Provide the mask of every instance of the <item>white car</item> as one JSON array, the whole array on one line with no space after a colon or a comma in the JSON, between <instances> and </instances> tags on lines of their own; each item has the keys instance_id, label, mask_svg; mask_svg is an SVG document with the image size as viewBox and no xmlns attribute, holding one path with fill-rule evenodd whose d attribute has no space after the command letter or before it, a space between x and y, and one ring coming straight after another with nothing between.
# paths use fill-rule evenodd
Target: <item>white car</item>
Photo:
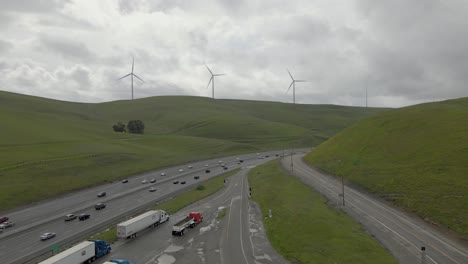
<instances>
[{"instance_id":1,"label":"white car","mask_svg":"<svg viewBox=\"0 0 468 264\"><path fill-rule=\"evenodd\" d=\"M42 241L50 239L54 237L55 237L56 234L55 233L51 233L47 232L49 233L44 233L43 236L42 234L40 238Z\"/></svg>"},{"instance_id":2,"label":"white car","mask_svg":"<svg viewBox=\"0 0 468 264\"><path fill-rule=\"evenodd\" d=\"M179 172L183 172L184 170L183 169L179 169Z\"/></svg>"},{"instance_id":3,"label":"white car","mask_svg":"<svg viewBox=\"0 0 468 264\"><path fill-rule=\"evenodd\" d=\"M194 168L190 165L187 167L190 169Z\"/></svg>"},{"instance_id":4,"label":"white car","mask_svg":"<svg viewBox=\"0 0 468 264\"><path fill-rule=\"evenodd\" d=\"M156 190L156 188L152 187L149 189L149 192L155 192Z\"/></svg>"},{"instance_id":5,"label":"white car","mask_svg":"<svg viewBox=\"0 0 468 264\"><path fill-rule=\"evenodd\" d=\"M149 183L148 182L148 181L149 180L145 179L140 183L145 184Z\"/></svg>"},{"instance_id":6,"label":"white car","mask_svg":"<svg viewBox=\"0 0 468 264\"><path fill-rule=\"evenodd\" d=\"M209 165L210 164L205 164L205 167L208 167Z\"/></svg>"},{"instance_id":7,"label":"white car","mask_svg":"<svg viewBox=\"0 0 468 264\"><path fill-rule=\"evenodd\" d=\"M2 222L4 223L0 224L0 229L5 229L11 227L13 227L15 224L12 222Z\"/></svg>"},{"instance_id":8,"label":"white car","mask_svg":"<svg viewBox=\"0 0 468 264\"><path fill-rule=\"evenodd\" d=\"M166 176L166 173L163 172L159 175L162 176Z\"/></svg>"},{"instance_id":9,"label":"white car","mask_svg":"<svg viewBox=\"0 0 468 264\"><path fill-rule=\"evenodd\" d=\"M221 160L219 160L218 163L223 163L223 161Z\"/></svg>"}]
</instances>

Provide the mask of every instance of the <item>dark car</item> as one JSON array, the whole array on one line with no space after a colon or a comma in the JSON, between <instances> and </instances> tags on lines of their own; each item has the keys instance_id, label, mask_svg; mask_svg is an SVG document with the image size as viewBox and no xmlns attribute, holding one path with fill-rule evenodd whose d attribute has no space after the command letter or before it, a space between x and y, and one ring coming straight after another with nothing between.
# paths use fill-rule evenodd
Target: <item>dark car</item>
<instances>
[{"instance_id":1,"label":"dark car","mask_svg":"<svg viewBox=\"0 0 468 264\"><path fill-rule=\"evenodd\" d=\"M97 197L102 197L106 196L106 192L102 192L98 193Z\"/></svg>"},{"instance_id":2,"label":"dark car","mask_svg":"<svg viewBox=\"0 0 468 264\"><path fill-rule=\"evenodd\" d=\"M186 181L182 181L179 183L183 184L186 184Z\"/></svg>"},{"instance_id":3,"label":"dark car","mask_svg":"<svg viewBox=\"0 0 468 264\"><path fill-rule=\"evenodd\" d=\"M180 182L178 181L173 181L173 184L178 184Z\"/></svg>"},{"instance_id":4,"label":"dark car","mask_svg":"<svg viewBox=\"0 0 468 264\"><path fill-rule=\"evenodd\" d=\"M210 173L212 171L208 170L205 170L205 173Z\"/></svg>"},{"instance_id":5,"label":"dark car","mask_svg":"<svg viewBox=\"0 0 468 264\"><path fill-rule=\"evenodd\" d=\"M65 217L65 221L71 221L77 218L77 216L73 214L67 214Z\"/></svg>"},{"instance_id":6,"label":"dark car","mask_svg":"<svg viewBox=\"0 0 468 264\"><path fill-rule=\"evenodd\" d=\"M227 167L223 167L224 170L227 170L229 168Z\"/></svg>"},{"instance_id":7,"label":"dark car","mask_svg":"<svg viewBox=\"0 0 468 264\"><path fill-rule=\"evenodd\" d=\"M79 218L80 221L82 221L90 218L90 214L80 214L78 218Z\"/></svg>"},{"instance_id":8,"label":"dark car","mask_svg":"<svg viewBox=\"0 0 468 264\"><path fill-rule=\"evenodd\" d=\"M150 180L150 183L155 183L156 182L156 178L155 180L154 178Z\"/></svg>"},{"instance_id":9,"label":"dark car","mask_svg":"<svg viewBox=\"0 0 468 264\"><path fill-rule=\"evenodd\" d=\"M106 206L104 203L99 203L95 205L95 209L98 210L104 209Z\"/></svg>"},{"instance_id":10,"label":"dark car","mask_svg":"<svg viewBox=\"0 0 468 264\"><path fill-rule=\"evenodd\" d=\"M194 179L199 179L201 177L199 176L194 176Z\"/></svg>"},{"instance_id":11,"label":"dark car","mask_svg":"<svg viewBox=\"0 0 468 264\"><path fill-rule=\"evenodd\" d=\"M244 160L239 160L240 163L244 162L242 161Z\"/></svg>"},{"instance_id":12,"label":"dark car","mask_svg":"<svg viewBox=\"0 0 468 264\"><path fill-rule=\"evenodd\" d=\"M56 234L55 233L51 233L47 232L49 233L44 233L44 234L40 236L40 239L43 241L50 239L56 236Z\"/></svg>"},{"instance_id":13,"label":"dark car","mask_svg":"<svg viewBox=\"0 0 468 264\"><path fill-rule=\"evenodd\" d=\"M124 179L123 181L122 179L122 183L128 183L128 179Z\"/></svg>"},{"instance_id":14,"label":"dark car","mask_svg":"<svg viewBox=\"0 0 468 264\"><path fill-rule=\"evenodd\" d=\"M4 217L0 217L0 223L2 223L8 221L9 219L10 218L6 217L2 216Z\"/></svg>"}]
</instances>

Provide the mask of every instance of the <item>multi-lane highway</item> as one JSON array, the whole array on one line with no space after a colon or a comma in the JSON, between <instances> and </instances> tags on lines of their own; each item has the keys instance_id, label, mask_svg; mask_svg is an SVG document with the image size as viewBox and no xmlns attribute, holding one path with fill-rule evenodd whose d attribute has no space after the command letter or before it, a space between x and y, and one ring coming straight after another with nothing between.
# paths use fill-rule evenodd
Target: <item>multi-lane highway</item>
<instances>
[{"instance_id":1,"label":"multi-lane highway","mask_svg":"<svg viewBox=\"0 0 468 264\"><path fill-rule=\"evenodd\" d=\"M442 234L422 220L409 216L402 212L384 203L349 186L344 186L345 205L340 207L348 214L362 223L366 230L370 233L393 254L400 263L407 263L448 264L452 263L457 264L468 263L468 248L457 241L452 240L446 235ZM325 174L307 165L302 159L303 155L294 155L292 160L293 162L292 173L304 182L323 194L337 205L341 204L342 185L340 180ZM282 163L285 168L291 170L291 159L283 159ZM425 251L420 250L425 246Z\"/></svg>"},{"instance_id":2,"label":"multi-lane highway","mask_svg":"<svg viewBox=\"0 0 468 264\"><path fill-rule=\"evenodd\" d=\"M78 240L103 226L129 217L138 210L149 207L159 201L169 197L203 180L227 172L220 165L220 160L229 167L227 171L237 168L240 158L246 163L250 160L259 161L257 156L273 156L279 152L268 152L270 153L253 154L219 158L206 161L196 162L130 177L128 183L117 182L77 192L16 211L7 213L11 220L16 223L15 227L5 231L0 236L0 258L3 263L23 263L33 257L47 253L51 245L63 245ZM91 213L90 220L65 222L62 217L69 213L79 214L84 213ZM46 232L53 232L58 235L49 241L40 241L39 236ZM107 208L96 212L93 205L99 202L106 202ZM154 178L158 180L153 184L141 184L142 179L150 180ZM174 179L185 180L187 185L173 184ZM98 198L96 194L102 191L108 192L106 197ZM149 187L157 187L157 192L149 192ZM194 180L193 175L201 175L201 180ZM210 169L211 173L205 173L205 169ZM167 176L159 176L163 171ZM188 168L189 164L192 168Z\"/></svg>"},{"instance_id":3,"label":"multi-lane highway","mask_svg":"<svg viewBox=\"0 0 468 264\"><path fill-rule=\"evenodd\" d=\"M122 240L113 245L113 250L109 256L99 262L101 263L108 259L127 259L138 264L204 263L243 264L289 263L271 247L265 233L262 222L262 213L248 197L248 184L247 175L249 167L272 159L254 160L247 162L240 172L228 179L226 188L214 195L192 205L171 216L171 220L154 229L150 229L133 240L126 239ZM188 229L183 236L172 236L171 229L173 224L192 211L200 211L204 217L204 221L193 229ZM219 219L215 218L225 209L225 216Z\"/></svg>"}]
</instances>

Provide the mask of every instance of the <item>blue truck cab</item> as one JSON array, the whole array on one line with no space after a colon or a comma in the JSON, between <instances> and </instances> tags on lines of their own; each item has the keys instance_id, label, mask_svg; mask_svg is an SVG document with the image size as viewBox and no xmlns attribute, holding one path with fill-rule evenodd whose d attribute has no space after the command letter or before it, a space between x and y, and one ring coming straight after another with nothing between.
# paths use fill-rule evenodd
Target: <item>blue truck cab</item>
<instances>
[{"instance_id":1,"label":"blue truck cab","mask_svg":"<svg viewBox=\"0 0 468 264\"><path fill-rule=\"evenodd\" d=\"M132 264L132 263L126 260L120 259L116 259L103 263L104 264Z\"/></svg>"},{"instance_id":2,"label":"blue truck cab","mask_svg":"<svg viewBox=\"0 0 468 264\"><path fill-rule=\"evenodd\" d=\"M111 251L111 246L107 242L100 240L89 240L95 243L95 257L96 259L101 257L107 254Z\"/></svg>"}]
</instances>

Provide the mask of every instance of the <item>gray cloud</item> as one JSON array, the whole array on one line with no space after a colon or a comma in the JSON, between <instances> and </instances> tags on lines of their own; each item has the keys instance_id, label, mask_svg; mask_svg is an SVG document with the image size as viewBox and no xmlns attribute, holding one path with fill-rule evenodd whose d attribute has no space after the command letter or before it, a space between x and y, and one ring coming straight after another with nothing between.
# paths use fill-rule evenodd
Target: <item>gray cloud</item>
<instances>
[{"instance_id":1,"label":"gray cloud","mask_svg":"<svg viewBox=\"0 0 468 264\"><path fill-rule=\"evenodd\" d=\"M12 48L13 48L12 42L11 44L9 41L1 40L0 38L0 54L5 53Z\"/></svg>"},{"instance_id":2,"label":"gray cloud","mask_svg":"<svg viewBox=\"0 0 468 264\"><path fill-rule=\"evenodd\" d=\"M33 13L52 12L58 9L63 8L66 4L70 2L70 0L47 0L43 1L33 0L13 0L15 1L7 0L0 0L1 12L26 12Z\"/></svg>"},{"instance_id":3,"label":"gray cloud","mask_svg":"<svg viewBox=\"0 0 468 264\"><path fill-rule=\"evenodd\" d=\"M65 58L71 58L77 60L83 60L90 61L94 60L94 56L90 49L83 43L78 39L73 40L64 38L60 36L41 35L39 36L40 50L44 49L51 53L59 54Z\"/></svg>"}]
</instances>

